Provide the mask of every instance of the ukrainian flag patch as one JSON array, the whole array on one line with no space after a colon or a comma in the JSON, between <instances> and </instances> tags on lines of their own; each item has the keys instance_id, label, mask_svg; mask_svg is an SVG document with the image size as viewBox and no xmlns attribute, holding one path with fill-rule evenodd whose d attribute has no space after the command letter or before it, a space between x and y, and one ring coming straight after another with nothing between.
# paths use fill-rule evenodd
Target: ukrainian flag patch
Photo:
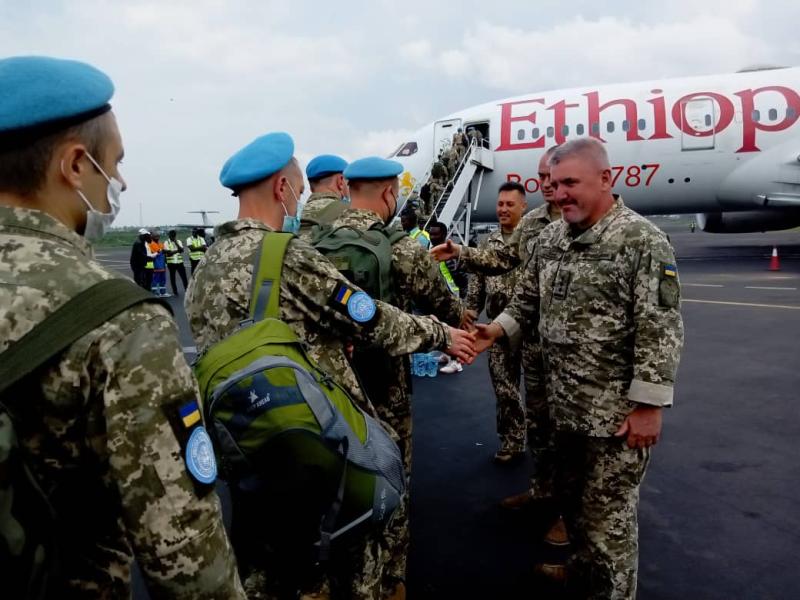
<instances>
[{"instance_id":1,"label":"ukrainian flag patch","mask_svg":"<svg viewBox=\"0 0 800 600\"><path fill-rule=\"evenodd\" d=\"M183 423L186 428L190 428L201 420L200 410L196 400L194 400L182 406L179 411L180 416Z\"/></svg>"},{"instance_id":2,"label":"ukrainian flag patch","mask_svg":"<svg viewBox=\"0 0 800 600\"><path fill-rule=\"evenodd\" d=\"M667 277L677 277L677 267L673 264L664 264L663 269L663 275Z\"/></svg>"},{"instance_id":3,"label":"ukrainian flag patch","mask_svg":"<svg viewBox=\"0 0 800 600\"><path fill-rule=\"evenodd\" d=\"M346 307L350 298L353 294L354 290L348 286L344 284L339 284L334 292L333 297L334 301L339 304L343 307Z\"/></svg>"}]
</instances>

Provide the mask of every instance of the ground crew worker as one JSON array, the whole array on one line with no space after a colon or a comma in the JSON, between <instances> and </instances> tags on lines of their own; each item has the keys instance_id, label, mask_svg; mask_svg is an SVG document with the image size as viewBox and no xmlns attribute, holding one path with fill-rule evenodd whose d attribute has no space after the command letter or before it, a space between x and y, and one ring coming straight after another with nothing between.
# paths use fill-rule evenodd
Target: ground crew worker
<instances>
[{"instance_id":1,"label":"ground crew worker","mask_svg":"<svg viewBox=\"0 0 800 600\"><path fill-rule=\"evenodd\" d=\"M411 207L406 207L401 214L401 225L404 231L406 231L411 239L416 240L424 249L428 249L430 246L430 236L428 232L421 229L418 224L419 220L416 211Z\"/></svg>"},{"instance_id":2,"label":"ground crew worker","mask_svg":"<svg viewBox=\"0 0 800 600\"><path fill-rule=\"evenodd\" d=\"M160 232L155 230L152 234L152 240L148 245L149 250L153 257L153 273L151 290L157 297L168 297L166 290L166 257L164 251L164 246L160 241Z\"/></svg>"},{"instance_id":3,"label":"ground crew worker","mask_svg":"<svg viewBox=\"0 0 800 600\"><path fill-rule=\"evenodd\" d=\"M439 273L437 266L426 251L410 237L402 237L391 246L391 276L394 292L393 304L405 312L415 309L421 313L434 315L441 321L457 328L463 324L464 312L460 301L450 291ZM390 425L399 436L399 446L403 455L407 479L411 477L411 443L412 429L411 406L411 376L408 356L376 356L375 348L369 348L360 353L357 346L353 362L357 372L381 420ZM394 219L399 193L399 181L397 177L403 170L401 163L376 157L371 157L353 161L344 172L351 190L351 208L331 224L334 228L349 227L365 232L376 226L384 227ZM409 542L408 501L407 497L404 505L393 518L384 535L389 557L382 584L385 598L398 599L405 598L406 566Z\"/></svg>"},{"instance_id":4,"label":"ground crew worker","mask_svg":"<svg viewBox=\"0 0 800 600\"><path fill-rule=\"evenodd\" d=\"M547 227L542 233L512 302L490 325L480 326L480 348L505 335L512 339L538 325L547 367L547 392L555 428L554 447L559 458L555 465L556 494L562 503L574 549L567 578L577 597L632 599L636 596L638 555L637 511L640 485L649 460L651 446L659 440L663 407L672 406L674 380L683 340L678 277L674 254L666 235L612 194L612 175L604 145L591 138L579 138L558 147L550 157L552 185L564 219Z\"/></svg>"},{"instance_id":5,"label":"ground crew worker","mask_svg":"<svg viewBox=\"0 0 800 600\"><path fill-rule=\"evenodd\" d=\"M217 239L190 284L185 301L188 319L200 353L233 332L249 317L248 310L255 258L267 233L277 230L295 232L299 229L298 208L303 187L303 175L294 157L294 143L287 133L273 133L259 137L232 156L224 165L219 180L239 197L239 219L217 226ZM470 361L472 340L468 333L448 327L432 319L408 315L379 301L373 301L341 275L329 261L299 238L291 240L284 259L280 287L280 316L307 345L308 354L349 393L364 410L375 416L374 408L363 394L345 354L345 342L350 339L376 346L396 356L422 349L442 348ZM232 485L235 516L233 538L249 598L262 598L276 592L293 593L300 587L303 592L328 597L329 583L312 576L312 565L305 565L301 575L309 579L298 582L296 565L284 564L279 553L265 554L261 541L252 538L250 524L259 518L261 506L252 495ZM338 592L348 598L378 598L385 554L376 536L369 536L352 556L347 556L345 571L334 573ZM341 299L354 297L360 300L357 304Z\"/></svg>"},{"instance_id":6,"label":"ground crew worker","mask_svg":"<svg viewBox=\"0 0 800 600\"><path fill-rule=\"evenodd\" d=\"M187 285L187 277L184 264L183 245L177 238L177 231L173 229L168 231L168 239L163 243L163 248L169 272L171 288L174 295L179 296L176 284L176 273L180 276L185 292Z\"/></svg>"},{"instance_id":7,"label":"ground crew worker","mask_svg":"<svg viewBox=\"0 0 800 600\"><path fill-rule=\"evenodd\" d=\"M144 281L147 287L145 289L152 291L153 285L155 265L155 260L158 254L158 250L153 245L153 237L151 233L148 233L145 237L145 244L146 260L144 269Z\"/></svg>"},{"instance_id":8,"label":"ground crew worker","mask_svg":"<svg viewBox=\"0 0 800 600\"><path fill-rule=\"evenodd\" d=\"M526 442L526 415L520 391L521 357L519 349L512 349L506 340L501 340L489 349L489 369L496 398L496 415L497 433L500 440L500 448L494 455L494 461L499 464L508 464L524 457ZM520 271L519 267L501 275L488 277L478 273L470 278L466 302L468 308L479 315L485 308L488 319L492 319L499 315L512 298ZM483 239L479 245L479 249L505 246L518 225L527 206L524 186L515 182L506 182L499 187L496 211L500 228Z\"/></svg>"},{"instance_id":9,"label":"ground crew worker","mask_svg":"<svg viewBox=\"0 0 800 600\"><path fill-rule=\"evenodd\" d=\"M349 203L349 189L343 173L348 164L343 158L333 155L320 155L311 160L306 168L306 173L312 193L303 205L302 218L317 221L322 212L322 221L331 221L337 217ZM328 219L323 212L329 207L334 207ZM344 205L340 206L336 203Z\"/></svg>"},{"instance_id":10,"label":"ground crew worker","mask_svg":"<svg viewBox=\"0 0 800 600\"><path fill-rule=\"evenodd\" d=\"M192 231L192 235L187 238L186 243L189 253L191 272L193 276L197 268L204 255L207 251L207 245L204 234L203 229L199 228L194 228Z\"/></svg>"},{"instance_id":11,"label":"ground crew worker","mask_svg":"<svg viewBox=\"0 0 800 600\"><path fill-rule=\"evenodd\" d=\"M518 509L531 502L536 501L537 509L544 521L553 523L545 535L544 541L550 545L561 546L569 542L558 504L554 499L553 482L554 463L557 459L552 450L552 427L544 384L544 368L537 331L533 330L522 339L522 361L526 392L525 399L527 418L527 444L533 458L533 471L530 478L530 489L504 499L501 504L504 508ZM506 273L521 263L526 264L532 255L539 235L551 222L560 218L560 210L554 200L554 191L550 183L549 156L558 146L552 146L541 156L538 167L538 176L544 204L527 213L522 219L506 245L490 247L481 250L457 246L450 242L454 252L448 253L443 246L432 249L434 257L445 258L460 255L458 267L489 275Z\"/></svg>"},{"instance_id":12,"label":"ground crew worker","mask_svg":"<svg viewBox=\"0 0 800 600\"><path fill-rule=\"evenodd\" d=\"M165 308L146 302L125 310L77 341L25 381L24 407L9 394L1 400L13 416L24 462L52 503L60 569L48 583L47 598L131 597L131 563L136 559L151 595L162 598L244 598L213 485L216 467L197 403L196 386L177 339L177 328ZM0 246L4 249L0 278L0 306L4 306L0 353L13 353L16 342L70 299L99 282L122 277L93 260L90 241L101 238L120 210L119 197L126 186L117 168L124 152L119 131L109 103L114 87L107 75L84 63L44 57L17 57L0 60ZM185 406L195 406L190 426L179 418ZM209 459L200 464L194 459L199 453Z\"/></svg>"},{"instance_id":13,"label":"ground crew worker","mask_svg":"<svg viewBox=\"0 0 800 600\"><path fill-rule=\"evenodd\" d=\"M138 231L138 236L132 245L130 259L130 264L134 280L137 284L149 291L149 286L145 287L144 282L144 271L147 260L147 252L145 246L145 237L150 235L146 229L142 228Z\"/></svg>"}]
</instances>

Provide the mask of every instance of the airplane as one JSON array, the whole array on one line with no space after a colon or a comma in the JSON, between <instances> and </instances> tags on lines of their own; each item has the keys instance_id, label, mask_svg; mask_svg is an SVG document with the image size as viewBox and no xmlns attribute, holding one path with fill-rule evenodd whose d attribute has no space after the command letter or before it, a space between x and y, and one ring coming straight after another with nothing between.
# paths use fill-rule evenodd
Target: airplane
<instances>
[{"instance_id":1,"label":"airplane","mask_svg":"<svg viewBox=\"0 0 800 600\"><path fill-rule=\"evenodd\" d=\"M592 136L607 144L615 190L629 207L645 215L695 213L699 228L713 233L738 233L788 229L800 224L800 68L761 66L727 74L548 91L494 101L458 111L421 128L389 156L405 165L400 184L406 199L426 181L436 155L450 144L455 131L474 127L484 135L483 147L471 148L439 204L436 215L449 226L458 222L462 233L469 235L470 223L495 221L496 190L505 181L518 181L530 194L538 193L537 164L544 149L577 137Z\"/></svg>"},{"instance_id":2,"label":"airplane","mask_svg":"<svg viewBox=\"0 0 800 600\"><path fill-rule=\"evenodd\" d=\"M219 211L211 210L198 210L194 211L187 211L188 214L200 214L202 222L201 224L178 224L177 227L194 228L201 228L205 230L212 229L213 231L214 225L210 220L207 215L210 214L219 214Z\"/></svg>"}]
</instances>

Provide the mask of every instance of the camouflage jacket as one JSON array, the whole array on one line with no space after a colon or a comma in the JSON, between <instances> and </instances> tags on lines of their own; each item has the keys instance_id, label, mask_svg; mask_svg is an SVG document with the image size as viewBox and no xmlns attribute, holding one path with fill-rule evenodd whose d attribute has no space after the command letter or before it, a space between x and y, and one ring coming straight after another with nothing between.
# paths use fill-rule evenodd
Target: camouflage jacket
<instances>
[{"instance_id":1,"label":"camouflage jacket","mask_svg":"<svg viewBox=\"0 0 800 600\"><path fill-rule=\"evenodd\" d=\"M197 399L196 386L179 344L175 325L165 308L151 304L141 304L127 310L78 340L26 387L30 391L17 422L18 435L32 469L44 489L55 489L55 509L59 527L63 581L52 590L54 597L121 598L131 597L130 570L134 557L138 562L153 597L186 598L244 598L232 551L223 527L219 501L213 490L198 490L186 470L174 423L180 406ZM99 281L119 277L93 260L90 244L44 212L0 206L0 352L20 338L69 299Z\"/></svg>"},{"instance_id":2,"label":"camouflage jacket","mask_svg":"<svg viewBox=\"0 0 800 600\"><path fill-rule=\"evenodd\" d=\"M329 207L341 201L337 195L327 192L315 192L310 195L303 208L300 230L297 233L298 237L309 243L312 236L313 228L320 214Z\"/></svg>"},{"instance_id":3,"label":"camouflage jacket","mask_svg":"<svg viewBox=\"0 0 800 600\"><path fill-rule=\"evenodd\" d=\"M469 279L467 296L465 302L468 308L474 310L479 314L485 307L487 316L492 319L498 316L512 299L521 268L515 268L510 271L501 275L493 276L488 276L478 273L472 275ZM498 230L490 234L480 242L478 249L498 249L500 252L507 243L503 237L502 231ZM513 233L509 236L510 240Z\"/></svg>"},{"instance_id":4,"label":"camouflage jacket","mask_svg":"<svg viewBox=\"0 0 800 600\"><path fill-rule=\"evenodd\" d=\"M680 311L680 288L673 250L665 234L617 199L611 210L591 228L577 234L563 221L551 224L542 233L512 302L496 320L511 339L537 326L542 342L551 415L557 428L592 436L611 436L637 403L659 406L672 406L673 385L683 339L683 329Z\"/></svg>"},{"instance_id":5,"label":"camouflage jacket","mask_svg":"<svg viewBox=\"0 0 800 600\"><path fill-rule=\"evenodd\" d=\"M553 221L546 203L524 215L506 244L486 246L477 248L462 246L459 261L459 267L474 273L480 272L486 275L497 275L505 273L519 265L527 263L533 253L537 238L544 228Z\"/></svg>"},{"instance_id":6,"label":"camouflage jacket","mask_svg":"<svg viewBox=\"0 0 800 600\"><path fill-rule=\"evenodd\" d=\"M415 351L447 347L451 341L446 327L429 318L408 315L392 306L376 301L375 317L367 323L357 323L335 298L342 287L359 292L335 267L313 248L299 239L293 239L288 246L283 265L280 289L280 316L308 346L310 356L350 392L354 399L368 412L375 415L374 409L364 396L344 353L344 343L351 339L380 347L392 355L404 355ZM217 242L209 249L204 262L195 273L186 294L185 305L189 322L200 352L234 332L241 322L249 318L250 289L256 255L260 250L264 235L272 229L256 219L244 219L224 223L216 228Z\"/></svg>"}]
</instances>

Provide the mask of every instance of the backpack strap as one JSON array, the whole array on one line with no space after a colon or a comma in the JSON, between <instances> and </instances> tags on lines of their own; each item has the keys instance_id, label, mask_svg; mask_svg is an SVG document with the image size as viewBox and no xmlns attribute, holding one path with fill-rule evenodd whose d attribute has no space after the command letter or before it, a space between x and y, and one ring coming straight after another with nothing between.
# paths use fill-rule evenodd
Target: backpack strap
<instances>
[{"instance_id":1,"label":"backpack strap","mask_svg":"<svg viewBox=\"0 0 800 600\"><path fill-rule=\"evenodd\" d=\"M155 302L165 307L172 313L170 305L127 279L113 278L93 285L70 299L2 353L2 362L0 366L0 395L68 348L71 344L128 308L143 302Z\"/></svg>"},{"instance_id":2,"label":"backpack strap","mask_svg":"<svg viewBox=\"0 0 800 600\"><path fill-rule=\"evenodd\" d=\"M280 282L285 252L294 234L279 232L269 232L264 235L260 253L258 253L255 260L251 290L250 317L253 322L257 322L267 318L279 318Z\"/></svg>"}]
</instances>

